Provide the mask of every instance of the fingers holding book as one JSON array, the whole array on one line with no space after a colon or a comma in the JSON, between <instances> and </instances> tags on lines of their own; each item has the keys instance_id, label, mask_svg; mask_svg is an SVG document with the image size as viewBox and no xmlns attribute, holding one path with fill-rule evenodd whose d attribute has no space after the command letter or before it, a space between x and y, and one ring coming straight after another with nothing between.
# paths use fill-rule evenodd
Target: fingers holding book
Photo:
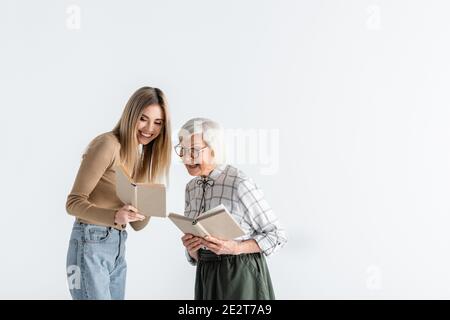
<instances>
[{"instance_id":1,"label":"fingers holding book","mask_svg":"<svg viewBox=\"0 0 450 320\"><path fill-rule=\"evenodd\" d=\"M221 240L211 236L205 236L203 242L207 249L213 252L218 255L227 254L229 254L234 255L239 254L239 243L233 240Z\"/></svg>"},{"instance_id":2,"label":"fingers holding book","mask_svg":"<svg viewBox=\"0 0 450 320\"><path fill-rule=\"evenodd\" d=\"M129 223L130 222L138 221L142 221L146 218L145 217L144 215L140 214L136 208L128 204L126 204L116 212L115 217L115 222L116 224L125 225Z\"/></svg>"},{"instance_id":3,"label":"fingers holding book","mask_svg":"<svg viewBox=\"0 0 450 320\"><path fill-rule=\"evenodd\" d=\"M191 234L185 234L181 239L188 252L190 256L196 260L198 260L198 250L204 246L204 242L203 238L195 236Z\"/></svg>"},{"instance_id":4,"label":"fingers holding book","mask_svg":"<svg viewBox=\"0 0 450 320\"><path fill-rule=\"evenodd\" d=\"M201 248L203 244L203 240L201 237L197 237L190 234L186 234L181 238L184 246L189 250L187 251L196 251Z\"/></svg>"},{"instance_id":5,"label":"fingers holding book","mask_svg":"<svg viewBox=\"0 0 450 320\"><path fill-rule=\"evenodd\" d=\"M223 240L210 236L205 236L204 238L195 236L191 234L185 234L181 239L184 245L188 251L191 257L197 260L198 256L198 249L205 248L213 252L218 255L227 254L231 254L233 255L240 254L239 249L239 242L232 240Z\"/></svg>"}]
</instances>

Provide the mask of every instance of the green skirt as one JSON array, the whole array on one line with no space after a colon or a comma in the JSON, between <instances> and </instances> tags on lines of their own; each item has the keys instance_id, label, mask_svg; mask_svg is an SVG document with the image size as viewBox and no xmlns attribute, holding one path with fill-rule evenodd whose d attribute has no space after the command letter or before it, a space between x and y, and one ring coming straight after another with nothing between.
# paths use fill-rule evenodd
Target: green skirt
<instances>
[{"instance_id":1,"label":"green skirt","mask_svg":"<svg viewBox=\"0 0 450 320\"><path fill-rule=\"evenodd\" d=\"M197 265L195 287L195 300L273 300L275 297L268 268L263 253L256 253L236 255L217 255L210 251L199 249L199 260Z\"/></svg>"}]
</instances>

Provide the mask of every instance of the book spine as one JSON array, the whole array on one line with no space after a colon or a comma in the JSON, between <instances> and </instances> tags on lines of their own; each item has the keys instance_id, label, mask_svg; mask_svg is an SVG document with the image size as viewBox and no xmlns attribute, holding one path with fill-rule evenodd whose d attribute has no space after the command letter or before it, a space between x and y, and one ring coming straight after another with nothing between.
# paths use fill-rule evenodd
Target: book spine
<instances>
[{"instance_id":1,"label":"book spine","mask_svg":"<svg viewBox=\"0 0 450 320\"><path fill-rule=\"evenodd\" d=\"M194 227L197 231L202 237L208 236L210 235L202 225L197 221L193 224Z\"/></svg>"},{"instance_id":2,"label":"book spine","mask_svg":"<svg viewBox=\"0 0 450 320\"><path fill-rule=\"evenodd\" d=\"M139 210L138 208L137 197L138 199L137 194L138 196L137 187L138 189L137 185L133 184L132 183L133 189L133 195L132 206L138 209Z\"/></svg>"}]
</instances>

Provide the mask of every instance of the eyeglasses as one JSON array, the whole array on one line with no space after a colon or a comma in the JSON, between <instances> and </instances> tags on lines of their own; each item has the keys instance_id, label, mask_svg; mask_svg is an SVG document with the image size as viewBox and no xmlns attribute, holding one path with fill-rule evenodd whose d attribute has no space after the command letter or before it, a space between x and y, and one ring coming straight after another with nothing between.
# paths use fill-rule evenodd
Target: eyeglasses
<instances>
[{"instance_id":1,"label":"eyeglasses","mask_svg":"<svg viewBox=\"0 0 450 320\"><path fill-rule=\"evenodd\" d=\"M188 148L182 147L180 144L174 147L175 151L178 156L183 157L186 155L190 155L192 157L190 158L196 159L198 158L201 152L208 148L208 146L204 147L200 149L196 148Z\"/></svg>"}]
</instances>

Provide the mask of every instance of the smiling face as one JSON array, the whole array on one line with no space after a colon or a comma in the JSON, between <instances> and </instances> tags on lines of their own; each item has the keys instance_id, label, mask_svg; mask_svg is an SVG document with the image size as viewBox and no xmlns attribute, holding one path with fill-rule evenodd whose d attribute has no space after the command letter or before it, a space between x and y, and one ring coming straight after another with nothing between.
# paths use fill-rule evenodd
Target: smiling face
<instances>
[{"instance_id":1,"label":"smiling face","mask_svg":"<svg viewBox=\"0 0 450 320\"><path fill-rule=\"evenodd\" d=\"M183 138L180 144L183 149L183 153L182 160L185 165L188 172L191 176L207 176L215 168L214 157L214 153L207 145L204 141L201 134L194 134L189 137Z\"/></svg>"},{"instance_id":2,"label":"smiling face","mask_svg":"<svg viewBox=\"0 0 450 320\"><path fill-rule=\"evenodd\" d=\"M160 134L164 120L164 114L162 109L159 105L156 104L145 107L138 121L136 133L138 142L140 144L146 145L155 139Z\"/></svg>"}]
</instances>

